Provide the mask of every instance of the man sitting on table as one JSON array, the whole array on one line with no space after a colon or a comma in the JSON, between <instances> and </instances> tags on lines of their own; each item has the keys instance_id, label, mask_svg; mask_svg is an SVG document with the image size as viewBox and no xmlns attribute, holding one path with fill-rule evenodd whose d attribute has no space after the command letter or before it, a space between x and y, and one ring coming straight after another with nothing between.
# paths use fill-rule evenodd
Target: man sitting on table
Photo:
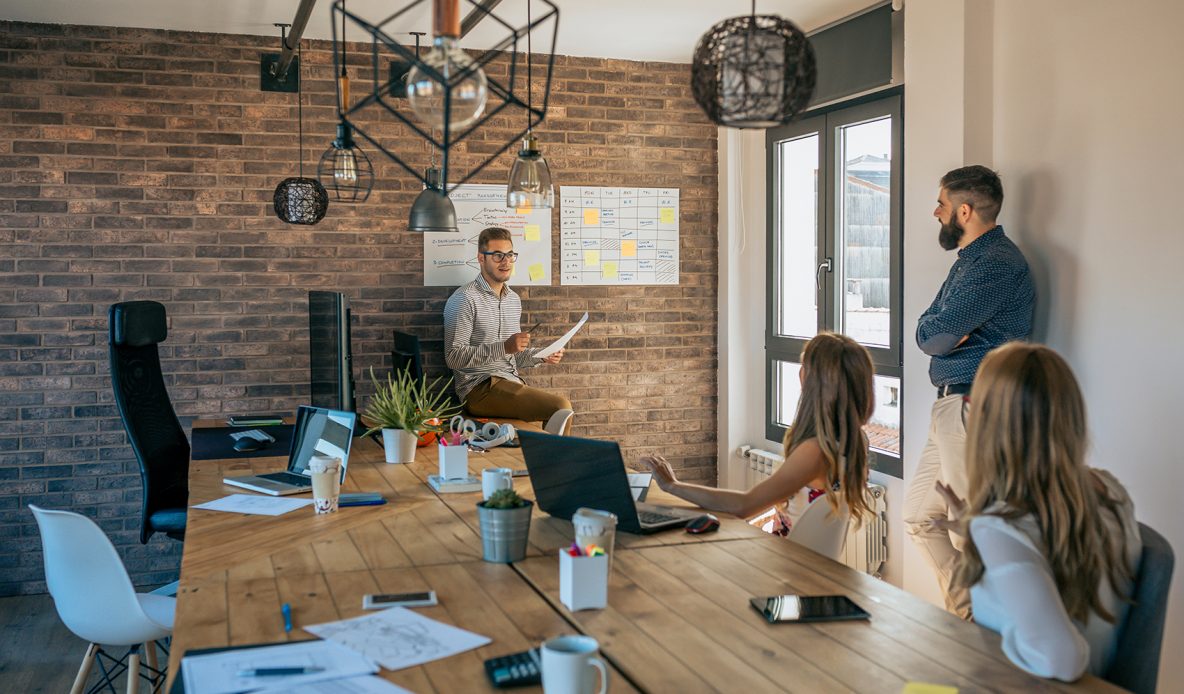
<instances>
[{"instance_id":1,"label":"man sitting on table","mask_svg":"<svg viewBox=\"0 0 1184 694\"><path fill-rule=\"evenodd\" d=\"M520 375L520 369L536 367L542 363L556 364L563 358L563 349L541 359L534 356L540 349L530 347L531 334L521 331L521 299L508 285L517 257L510 232L504 228L490 227L479 233L477 259L481 274L473 281L457 289L448 300L444 309L446 363L453 370L457 394L464 401L468 412L476 417L507 418L545 422L557 411L572 408L567 397L525 385ZM569 420L564 433L571 427Z\"/></svg>"}]
</instances>

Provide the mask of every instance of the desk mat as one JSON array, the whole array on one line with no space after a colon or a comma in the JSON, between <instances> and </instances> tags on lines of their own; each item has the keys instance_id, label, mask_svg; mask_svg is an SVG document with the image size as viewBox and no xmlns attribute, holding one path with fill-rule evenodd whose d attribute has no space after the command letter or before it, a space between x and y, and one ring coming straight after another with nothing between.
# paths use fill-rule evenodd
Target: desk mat
<instances>
[{"instance_id":1,"label":"desk mat","mask_svg":"<svg viewBox=\"0 0 1184 694\"><path fill-rule=\"evenodd\" d=\"M191 430L191 460L232 459L239 459L265 457L287 456L291 448L294 425L281 425L261 427L227 427L195 428ZM230 433L250 430L256 428L273 436L277 440L265 448L249 452L241 452L234 450L235 440L230 437Z\"/></svg>"}]
</instances>

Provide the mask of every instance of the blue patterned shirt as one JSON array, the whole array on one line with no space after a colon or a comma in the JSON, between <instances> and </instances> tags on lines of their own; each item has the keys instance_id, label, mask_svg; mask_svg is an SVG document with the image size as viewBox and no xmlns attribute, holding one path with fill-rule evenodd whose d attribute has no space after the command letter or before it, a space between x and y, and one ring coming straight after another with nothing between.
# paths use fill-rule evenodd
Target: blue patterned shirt
<instances>
[{"instance_id":1,"label":"blue patterned shirt","mask_svg":"<svg viewBox=\"0 0 1184 694\"><path fill-rule=\"evenodd\" d=\"M932 357L929 371L932 384L936 386L971 383L982 359L990 350L1009 341L1026 339L1031 334L1036 298L1035 289L1026 260L1014 243L1006 237L1002 226L997 226L957 252L958 257L930 307L922 315L917 324L916 341L921 350ZM969 336L965 343L957 344L964 336Z\"/></svg>"}]
</instances>

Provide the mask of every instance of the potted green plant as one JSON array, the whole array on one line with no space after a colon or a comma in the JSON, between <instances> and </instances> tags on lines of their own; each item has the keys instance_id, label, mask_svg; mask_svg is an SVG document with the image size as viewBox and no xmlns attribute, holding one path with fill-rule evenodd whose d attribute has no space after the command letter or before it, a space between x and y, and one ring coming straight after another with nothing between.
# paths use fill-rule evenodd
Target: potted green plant
<instances>
[{"instance_id":1,"label":"potted green plant","mask_svg":"<svg viewBox=\"0 0 1184 694\"><path fill-rule=\"evenodd\" d=\"M520 497L514 489L501 489L492 494L488 500L477 503L483 550L483 560L491 562L506 563L523 560L526 554L533 503Z\"/></svg>"},{"instance_id":2,"label":"potted green plant","mask_svg":"<svg viewBox=\"0 0 1184 694\"><path fill-rule=\"evenodd\" d=\"M426 431L440 432L446 420L460 412L460 407L451 404L446 392L452 381L451 377L441 385L441 377L427 384L426 379L412 378L408 368L388 375L385 382L378 381L371 366L370 373L375 391L369 400L364 415L371 427L366 433L382 432L387 463L409 463L413 461L419 434Z\"/></svg>"}]
</instances>

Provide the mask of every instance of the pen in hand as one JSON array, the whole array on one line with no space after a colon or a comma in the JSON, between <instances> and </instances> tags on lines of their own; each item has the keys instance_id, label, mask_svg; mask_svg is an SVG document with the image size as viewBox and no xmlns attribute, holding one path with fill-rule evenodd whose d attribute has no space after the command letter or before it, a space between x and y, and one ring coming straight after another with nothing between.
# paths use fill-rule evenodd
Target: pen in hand
<instances>
[{"instance_id":1,"label":"pen in hand","mask_svg":"<svg viewBox=\"0 0 1184 694\"><path fill-rule=\"evenodd\" d=\"M285 632L289 632L292 630L291 611L290 603L283 603L281 610L283 618Z\"/></svg>"},{"instance_id":2,"label":"pen in hand","mask_svg":"<svg viewBox=\"0 0 1184 694\"><path fill-rule=\"evenodd\" d=\"M529 334L534 333L541 325L542 321L540 321L534 325L530 330L526 331Z\"/></svg>"},{"instance_id":3,"label":"pen in hand","mask_svg":"<svg viewBox=\"0 0 1184 694\"><path fill-rule=\"evenodd\" d=\"M279 676L285 676L320 673L324 671L323 667L274 667L270 668L258 668L239 671L237 677L256 677Z\"/></svg>"}]
</instances>

